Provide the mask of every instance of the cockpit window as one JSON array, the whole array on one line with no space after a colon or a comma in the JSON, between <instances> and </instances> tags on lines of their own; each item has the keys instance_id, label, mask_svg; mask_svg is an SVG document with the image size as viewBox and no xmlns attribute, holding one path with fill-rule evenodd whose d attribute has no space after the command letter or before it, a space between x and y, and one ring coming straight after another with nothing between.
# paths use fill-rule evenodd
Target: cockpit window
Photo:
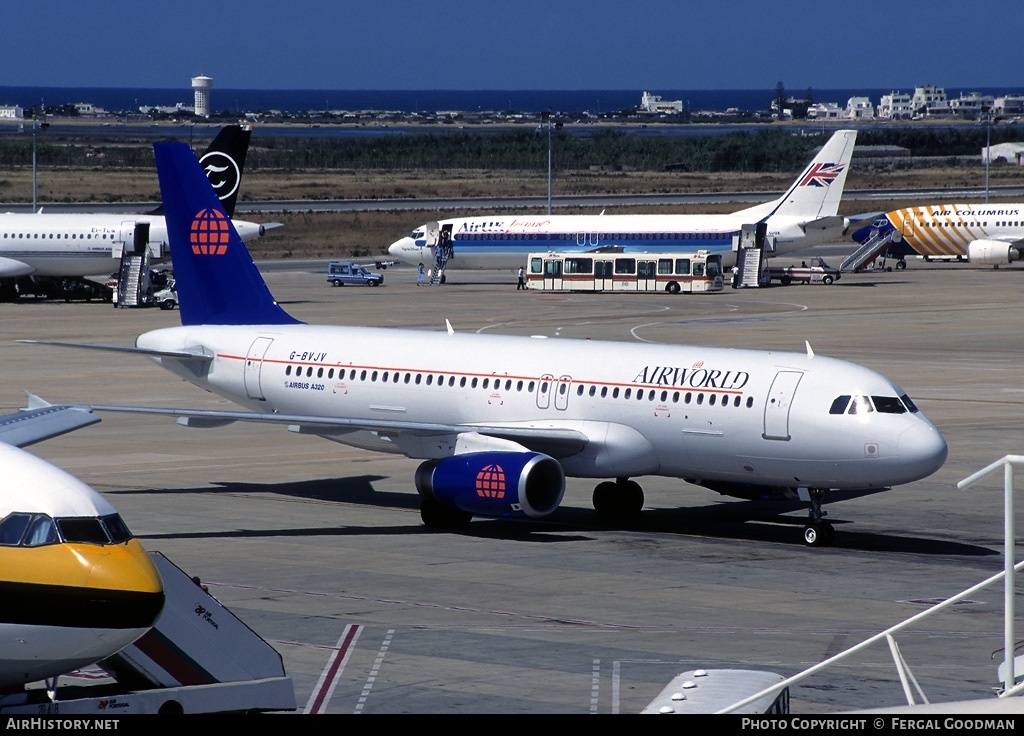
<instances>
[{"instance_id":1,"label":"cockpit window","mask_svg":"<svg viewBox=\"0 0 1024 736\"><path fill-rule=\"evenodd\" d=\"M918 413L919 411L918 407L914 403L907 394L904 394L899 397L908 410L912 413Z\"/></svg>"},{"instance_id":2,"label":"cockpit window","mask_svg":"<svg viewBox=\"0 0 1024 736\"><path fill-rule=\"evenodd\" d=\"M833 402L828 413L836 415L840 415L845 413L851 397L848 395L843 395L836 398Z\"/></svg>"},{"instance_id":3,"label":"cockpit window","mask_svg":"<svg viewBox=\"0 0 1024 736\"><path fill-rule=\"evenodd\" d=\"M23 513L13 513L0 520L0 545L9 546L15 546L19 545L24 535L24 533L31 519L31 515Z\"/></svg>"},{"instance_id":4,"label":"cockpit window","mask_svg":"<svg viewBox=\"0 0 1024 736\"><path fill-rule=\"evenodd\" d=\"M877 411L881 413L889 413L898 414L905 413L907 409L898 397L878 396L872 396L871 398Z\"/></svg>"},{"instance_id":5,"label":"cockpit window","mask_svg":"<svg viewBox=\"0 0 1024 736\"><path fill-rule=\"evenodd\" d=\"M52 544L58 541L57 532L52 518L44 514L12 513L0 521L0 545L11 546L27 546L31 547Z\"/></svg>"},{"instance_id":6,"label":"cockpit window","mask_svg":"<svg viewBox=\"0 0 1024 736\"><path fill-rule=\"evenodd\" d=\"M856 414L869 413L874 411L871 402L868 397L857 395L859 396L854 396L849 408L848 414Z\"/></svg>"},{"instance_id":7,"label":"cockpit window","mask_svg":"<svg viewBox=\"0 0 1024 736\"><path fill-rule=\"evenodd\" d=\"M414 240L423 237L423 230L415 230L410 233L409 237Z\"/></svg>"},{"instance_id":8,"label":"cockpit window","mask_svg":"<svg viewBox=\"0 0 1024 736\"><path fill-rule=\"evenodd\" d=\"M57 521L62 536L65 541L77 543L106 544L110 541L100 519L84 517L85 518L62 518Z\"/></svg>"},{"instance_id":9,"label":"cockpit window","mask_svg":"<svg viewBox=\"0 0 1024 736\"><path fill-rule=\"evenodd\" d=\"M115 543L121 543L126 542L133 538L133 534L130 531L127 526L118 514L113 514L100 518L107 531L110 539Z\"/></svg>"}]
</instances>

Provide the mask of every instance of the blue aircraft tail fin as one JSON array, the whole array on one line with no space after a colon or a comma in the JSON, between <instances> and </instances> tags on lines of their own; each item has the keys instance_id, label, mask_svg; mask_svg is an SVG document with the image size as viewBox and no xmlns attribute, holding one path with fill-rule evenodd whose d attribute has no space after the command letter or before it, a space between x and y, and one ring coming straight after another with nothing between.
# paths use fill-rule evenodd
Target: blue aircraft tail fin
<instances>
[{"instance_id":1,"label":"blue aircraft tail fin","mask_svg":"<svg viewBox=\"0 0 1024 736\"><path fill-rule=\"evenodd\" d=\"M294 324L300 323L285 312L274 299L241 239L234 228L191 148L187 144L158 142L154 146L182 325L214 324L221 325Z\"/></svg>"}]
</instances>

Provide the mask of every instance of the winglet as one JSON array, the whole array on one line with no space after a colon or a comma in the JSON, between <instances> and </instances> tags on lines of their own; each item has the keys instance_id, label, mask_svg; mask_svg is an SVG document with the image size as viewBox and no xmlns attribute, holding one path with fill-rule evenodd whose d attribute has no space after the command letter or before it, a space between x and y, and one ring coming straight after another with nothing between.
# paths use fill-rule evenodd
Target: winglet
<instances>
[{"instance_id":1,"label":"winglet","mask_svg":"<svg viewBox=\"0 0 1024 736\"><path fill-rule=\"evenodd\" d=\"M445 322L447 331L449 335L455 334L452 326L449 320L446 318Z\"/></svg>"},{"instance_id":2,"label":"winglet","mask_svg":"<svg viewBox=\"0 0 1024 736\"><path fill-rule=\"evenodd\" d=\"M282 309L274 299L190 147L182 143L157 142L154 147L181 316L182 325L279 325L300 323Z\"/></svg>"},{"instance_id":3,"label":"winglet","mask_svg":"<svg viewBox=\"0 0 1024 736\"><path fill-rule=\"evenodd\" d=\"M807 357L810 359L814 357L814 353L810 345L809 341L805 340L805 344L807 353Z\"/></svg>"}]
</instances>

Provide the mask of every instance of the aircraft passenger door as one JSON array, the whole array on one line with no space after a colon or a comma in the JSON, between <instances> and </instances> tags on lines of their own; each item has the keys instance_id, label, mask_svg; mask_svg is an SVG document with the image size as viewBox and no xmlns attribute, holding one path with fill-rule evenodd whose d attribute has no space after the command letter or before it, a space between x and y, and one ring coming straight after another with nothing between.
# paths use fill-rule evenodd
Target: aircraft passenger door
<instances>
[{"instance_id":1,"label":"aircraft passenger door","mask_svg":"<svg viewBox=\"0 0 1024 736\"><path fill-rule=\"evenodd\" d=\"M556 410L563 410L567 409L572 380L571 376L564 375L559 377L554 387L555 395L554 399L555 403Z\"/></svg>"},{"instance_id":2,"label":"aircraft passenger door","mask_svg":"<svg viewBox=\"0 0 1024 736\"><path fill-rule=\"evenodd\" d=\"M267 337L258 337L251 346L248 352L244 369L244 383L248 398L262 401L266 400L261 387L261 373L264 357L273 340Z\"/></svg>"},{"instance_id":3,"label":"aircraft passenger door","mask_svg":"<svg viewBox=\"0 0 1024 736\"><path fill-rule=\"evenodd\" d=\"M791 438L789 431L789 419L792 402L794 395L803 373L795 371L779 371L774 380L766 400L764 412L764 431L762 436L764 439L787 440Z\"/></svg>"},{"instance_id":4,"label":"aircraft passenger door","mask_svg":"<svg viewBox=\"0 0 1024 736\"><path fill-rule=\"evenodd\" d=\"M117 238L112 244L112 248L111 257L120 259L126 251L130 253L135 251L136 231L137 222L133 221L123 221L120 226L118 231Z\"/></svg>"},{"instance_id":5,"label":"aircraft passenger door","mask_svg":"<svg viewBox=\"0 0 1024 736\"><path fill-rule=\"evenodd\" d=\"M551 400L552 386L554 382L554 378L552 374L543 374L539 380L537 388L536 400L538 408L543 409L547 409L550 405Z\"/></svg>"}]
</instances>

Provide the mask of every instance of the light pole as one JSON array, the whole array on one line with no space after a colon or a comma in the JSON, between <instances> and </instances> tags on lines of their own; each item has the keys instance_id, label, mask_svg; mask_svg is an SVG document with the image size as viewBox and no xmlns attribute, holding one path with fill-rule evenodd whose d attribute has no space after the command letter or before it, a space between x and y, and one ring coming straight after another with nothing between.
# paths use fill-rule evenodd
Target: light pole
<instances>
[{"instance_id":1,"label":"light pole","mask_svg":"<svg viewBox=\"0 0 1024 736\"><path fill-rule=\"evenodd\" d=\"M37 134L40 129L44 130L49 127L49 123L45 122L41 123L34 117L32 127L33 152L32 157L33 183L33 212L38 211L38 195L37 172L38 168L37 161Z\"/></svg>"},{"instance_id":2,"label":"light pole","mask_svg":"<svg viewBox=\"0 0 1024 736\"><path fill-rule=\"evenodd\" d=\"M548 116L547 132L548 138L548 171L547 210L549 217L551 213L552 181L552 154L551 131L550 110Z\"/></svg>"},{"instance_id":3,"label":"light pole","mask_svg":"<svg viewBox=\"0 0 1024 736\"><path fill-rule=\"evenodd\" d=\"M37 183L37 139L38 121L34 119L32 128L33 134L33 153L32 160L33 182L33 214L37 211L38 188Z\"/></svg>"},{"instance_id":4,"label":"light pole","mask_svg":"<svg viewBox=\"0 0 1024 736\"><path fill-rule=\"evenodd\" d=\"M990 162L991 158L990 143L991 117L988 111L985 111L986 143L985 176L985 204L989 203Z\"/></svg>"}]
</instances>

